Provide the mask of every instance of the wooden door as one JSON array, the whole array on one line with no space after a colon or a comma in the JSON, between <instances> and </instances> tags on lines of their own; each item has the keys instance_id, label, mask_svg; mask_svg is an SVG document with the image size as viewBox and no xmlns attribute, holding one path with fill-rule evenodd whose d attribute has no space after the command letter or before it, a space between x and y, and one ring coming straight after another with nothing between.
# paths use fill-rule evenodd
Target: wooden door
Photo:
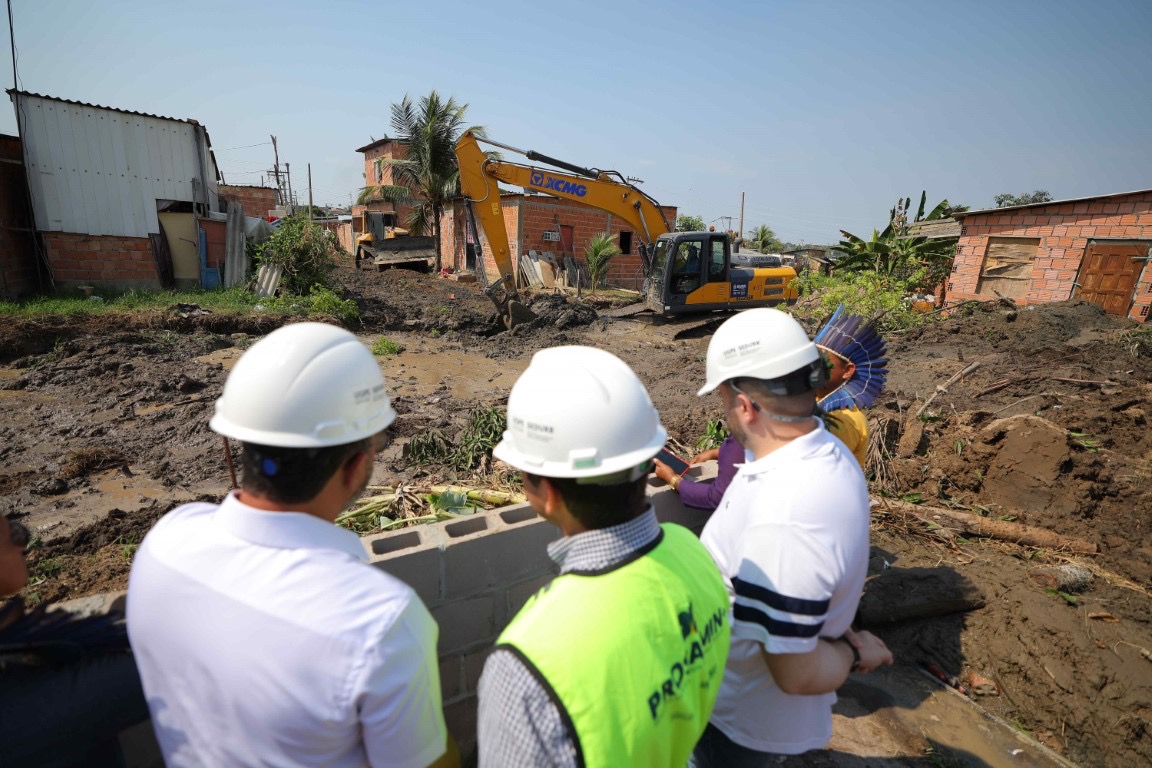
<instances>
[{"instance_id":1,"label":"wooden door","mask_svg":"<svg viewBox=\"0 0 1152 768\"><path fill-rule=\"evenodd\" d=\"M1133 303L1135 289L1138 279L1152 249L1152 243L1146 242L1113 243L1103 242L1090 242L1086 249L1078 280L1079 290L1076 297L1098 304L1109 314L1127 316Z\"/></svg>"},{"instance_id":2,"label":"wooden door","mask_svg":"<svg viewBox=\"0 0 1152 768\"><path fill-rule=\"evenodd\" d=\"M575 256L574 245L574 226L568 225L559 225L560 235L560 250L563 256Z\"/></svg>"}]
</instances>

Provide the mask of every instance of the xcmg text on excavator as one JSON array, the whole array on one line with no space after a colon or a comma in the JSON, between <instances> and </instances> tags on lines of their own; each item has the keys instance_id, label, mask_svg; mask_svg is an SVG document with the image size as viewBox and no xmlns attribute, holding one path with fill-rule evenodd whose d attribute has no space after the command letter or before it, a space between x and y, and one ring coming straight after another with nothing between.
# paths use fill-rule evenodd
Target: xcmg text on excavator
<instances>
[{"instance_id":1,"label":"xcmg text on excavator","mask_svg":"<svg viewBox=\"0 0 1152 768\"><path fill-rule=\"evenodd\" d=\"M746 267L732 264L732 243L727 233L706 231L673 232L658 203L618 172L579 167L535 152L518 149L465 131L456 146L461 188L470 205L473 220L483 230L500 276L486 290L509 329L533 316L521 303L516 287L508 236L501 208L498 181L582 204L610 213L630 225L642 241L639 250L644 272L644 302L647 309L664 316L770 306L796 299L795 270L790 267ZM480 141L564 171L509 162L484 153Z\"/></svg>"}]
</instances>

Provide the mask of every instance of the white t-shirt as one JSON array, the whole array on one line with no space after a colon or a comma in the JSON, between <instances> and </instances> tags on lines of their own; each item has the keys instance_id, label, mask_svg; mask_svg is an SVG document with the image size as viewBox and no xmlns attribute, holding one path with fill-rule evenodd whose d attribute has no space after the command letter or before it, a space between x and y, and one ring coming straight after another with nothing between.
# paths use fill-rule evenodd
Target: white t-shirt
<instances>
[{"instance_id":1,"label":"white t-shirt","mask_svg":"<svg viewBox=\"0 0 1152 768\"><path fill-rule=\"evenodd\" d=\"M836 694L802 696L785 694L776 686L762 652L776 654L812 652L821 637L837 638L849 628L857 608L866 574L869 545L869 498L865 480L850 450L821 426L760 459L742 466L700 536L725 578L732 601L732 644L722 686L710 721L737 744L760 751L793 755L826 745L831 736L831 710Z\"/></svg>"},{"instance_id":2,"label":"white t-shirt","mask_svg":"<svg viewBox=\"0 0 1152 768\"><path fill-rule=\"evenodd\" d=\"M424 768L446 751L436 651L437 625L410 587L366 562L366 552L357 535L307 514L261 511L243 504L232 494L219 506L199 502L179 507L162 518L139 546L131 571L127 605L128 629L157 736L168 766L389 766Z\"/></svg>"}]
</instances>

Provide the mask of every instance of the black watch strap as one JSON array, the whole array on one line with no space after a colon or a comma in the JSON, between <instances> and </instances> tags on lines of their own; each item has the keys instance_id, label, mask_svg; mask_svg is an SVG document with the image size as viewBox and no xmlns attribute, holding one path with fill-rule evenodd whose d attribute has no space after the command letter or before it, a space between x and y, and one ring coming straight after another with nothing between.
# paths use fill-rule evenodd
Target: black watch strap
<instances>
[{"instance_id":1,"label":"black watch strap","mask_svg":"<svg viewBox=\"0 0 1152 768\"><path fill-rule=\"evenodd\" d=\"M838 639L846 643L852 652L853 660L852 664L850 668L850 672L857 672L861 663L861 657L858 650L849 640L845 634Z\"/></svg>"}]
</instances>

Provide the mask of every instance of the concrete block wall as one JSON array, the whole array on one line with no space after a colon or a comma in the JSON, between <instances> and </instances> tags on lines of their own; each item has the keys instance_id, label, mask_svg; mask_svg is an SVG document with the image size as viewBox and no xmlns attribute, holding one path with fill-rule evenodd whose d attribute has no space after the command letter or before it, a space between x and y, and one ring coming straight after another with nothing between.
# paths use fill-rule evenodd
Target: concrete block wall
<instances>
[{"instance_id":1,"label":"concrete block wall","mask_svg":"<svg viewBox=\"0 0 1152 768\"><path fill-rule=\"evenodd\" d=\"M243 207L245 216L266 218L271 210L277 207L278 190L272 187L268 187L248 185L220 185L217 190L223 206L223 201L230 200L240 203Z\"/></svg>"},{"instance_id":2,"label":"concrete block wall","mask_svg":"<svg viewBox=\"0 0 1152 768\"><path fill-rule=\"evenodd\" d=\"M39 288L36 270L34 231L27 199L27 184L20 139L14 136L0 135L0 298L13 299L34 293Z\"/></svg>"},{"instance_id":3,"label":"concrete block wall","mask_svg":"<svg viewBox=\"0 0 1152 768\"><path fill-rule=\"evenodd\" d=\"M1070 299L1089 239L1136 240L1152 240L1152 191L1087 201L1061 203L1032 208L974 214L962 217L962 231L952 272L948 281L948 296L951 301L982 298L976 294L990 237L1039 238L1031 279L1022 304L1062 301ZM1135 303L1129 315L1132 319L1147 320L1147 306L1152 305L1152 269L1145 269L1136 290Z\"/></svg>"},{"instance_id":4,"label":"concrete block wall","mask_svg":"<svg viewBox=\"0 0 1152 768\"><path fill-rule=\"evenodd\" d=\"M43 244L58 288L67 288L82 285L97 285L122 289L135 288L158 290L161 286L157 268L148 238L54 232L42 232Z\"/></svg>"},{"instance_id":5,"label":"concrete block wall","mask_svg":"<svg viewBox=\"0 0 1152 768\"><path fill-rule=\"evenodd\" d=\"M414 527L363 539L373 564L409 584L425 602L439 626L438 654L446 724L466 756L475 746L477 709L476 690L486 655L500 633L532 594L551 581L557 571L545 548L560 536L558 529L537 517L528 505L517 505L435 525ZM699 533L707 519L707 513L682 506L677 495L654 479L649 487L650 498L660 521L677 523ZM692 473L714 476L714 464L693 468Z\"/></svg>"}]
</instances>

